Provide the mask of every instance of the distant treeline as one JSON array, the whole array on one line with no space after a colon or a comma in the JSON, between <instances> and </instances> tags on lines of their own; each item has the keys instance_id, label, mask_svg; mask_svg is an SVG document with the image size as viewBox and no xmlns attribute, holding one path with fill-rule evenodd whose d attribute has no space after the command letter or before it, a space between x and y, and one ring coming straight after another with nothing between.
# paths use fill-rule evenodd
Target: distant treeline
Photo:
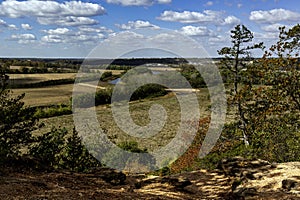
<instances>
[{"instance_id":1,"label":"distant treeline","mask_svg":"<svg viewBox=\"0 0 300 200\"><path fill-rule=\"evenodd\" d=\"M129 59L88 59L84 60L83 64L86 65L92 65L97 66L106 65L110 65L129 66L138 66L148 64L152 64L156 63L163 64L172 64L176 65L188 63L188 62L186 59L182 58L131 58Z\"/></svg>"}]
</instances>

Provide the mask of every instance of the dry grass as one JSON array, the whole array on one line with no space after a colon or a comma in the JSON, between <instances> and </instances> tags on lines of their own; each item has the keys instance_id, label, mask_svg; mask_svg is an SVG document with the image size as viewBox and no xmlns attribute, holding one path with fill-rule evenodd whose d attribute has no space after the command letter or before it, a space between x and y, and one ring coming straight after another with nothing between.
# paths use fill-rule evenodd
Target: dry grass
<instances>
[{"instance_id":1,"label":"dry grass","mask_svg":"<svg viewBox=\"0 0 300 200\"><path fill-rule=\"evenodd\" d=\"M77 73L46 73L44 74L9 74L10 80L12 84L27 84L40 82L50 80L69 79L75 78L76 74Z\"/></svg>"},{"instance_id":2,"label":"dry grass","mask_svg":"<svg viewBox=\"0 0 300 200\"><path fill-rule=\"evenodd\" d=\"M63 103L68 103L70 99L71 95L72 97L73 84L65 84L67 85L47 86L49 87L37 88L12 89L14 95L19 95L25 93L25 97L23 100L25 103L25 105L35 106L42 105L49 105Z\"/></svg>"},{"instance_id":3,"label":"dry grass","mask_svg":"<svg viewBox=\"0 0 300 200\"><path fill-rule=\"evenodd\" d=\"M137 125L143 126L147 125L150 121L148 112L150 107L154 104L162 105L165 109L168 117L164 126L162 130L157 134L152 137L146 139L140 138L136 138L121 130L117 125L113 117L110 105L103 105L96 107L96 112L101 129L107 130L108 137L111 141L115 143L119 143L123 141L127 141L134 140L138 142L141 148L146 148L151 151L166 145L174 138L177 132L178 128L180 124L180 107L175 95L169 94L167 96L149 100L149 99L134 102L130 103L130 113L133 120ZM66 115L40 120L46 125L41 129L39 131L40 133L44 133L51 130L51 127L66 127L70 132L74 125L72 115ZM202 118L209 115L207 108L210 102L207 96L208 94L207 90L203 89L197 94L200 107L200 113Z\"/></svg>"}]
</instances>

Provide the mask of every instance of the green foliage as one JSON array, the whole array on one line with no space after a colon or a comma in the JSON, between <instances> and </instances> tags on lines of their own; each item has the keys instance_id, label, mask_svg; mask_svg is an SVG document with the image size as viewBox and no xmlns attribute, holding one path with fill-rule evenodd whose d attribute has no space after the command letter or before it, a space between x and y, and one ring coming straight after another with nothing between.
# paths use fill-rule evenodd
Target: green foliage
<instances>
[{"instance_id":1,"label":"green foliage","mask_svg":"<svg viewBox=\"0 0 300 200\"><path fill-rule=\"evenodd\" d=\"M35 112L34 117L39 118L48 118L56 116L66 115L68 114L72 114L72 108L69 106L61 104L61 105L56 106L52 107L41 108L37 108Z\"/></svg>"},{"instance_id":2,"label":"green foliage","mask_svg":"<svg viewBox=\"0 0 300 200\"><path fill-rule=\"evenodd\" d=\"M102 75L100 79L102 81L106 81L113 78L112 72L110 71L105 71Z\"/></svg>"},{"instance_id":3,"label":"green foliage","mask_svg":"<svg viewBox=\"0 0 300 200\"><path fill-rule=\"evenodd\" d=\"M147 151L147 149L141 149L138 147L138 143L135 141L127 141L123 142L122 141L119 145L118 143L118 147L119 147L124 150L127 151L137 153L146 153Z\"/></svg>"},{"instance_id":4,"label":"green foliage","mask_svg":"<svg viewBox=\"0 0 300 200\"><path fill-rule=\"evenodd\" d=\"M109 89L105 89L107 90L98 90L95 95L91 93L76 95L72 100L73 105L74 105L77 107L87 108L89 107L106 104L110 103L111 99L112 91Z\"/></svg>"},{"instance_id":5,"label":"green foliage","mask_svg":"<svg viewBox=\"0 0 300 200\"><path fill-rule=\"evenodd\" d=\"M72 135L68 137L64 148L62 152L61 151L62 162L61 164L63 168L78 172L86 171L92 168L101 166L101 163L89 153L87 149L82 145L81 140L81 139L75 129L73 129Z\"/></svg>"},{"instance_id":6,"label":"green foliage","mask_svg":"<svg viewBox=\"0 0 300 200\"><path fill-rule=\"evenodd\" d=\"M222 60L222 64L228 72L232 74L233 78L233 88L230 93L230 97L228 100L230 108L236 109L237 113L238 128L240 128L243 132L243 139L246 146L250 145L248 137L252 134L247 128L248 122L247 118L243 104L247 100L240 91L239 86L244 82L243 75L246 75L245 70L247 71L248 65L245 63L251 59L251 54L250 50L263 49L263 43L256 44L252 44L253 34L246 26L242 25L237 25L231 32L231 39L232 47L225 47L218 51L219 54L224 56L224 59ZM244 83L246 90L243 90L244 92L252 87L252 83L248 81L246 84ZM248 80L248 78L245 79Z\"/></svg>"},{"instance_id":7,"label":"green foliage","mask_svg":"<svg viewBox=\"0 0 300 200\"><path fill-rule=\"evenodd\" d=\"M136 90L135 90L130 99L131 100L135 100L149 98L157 97L166 95L167 93L167 92L163 86L156 84L147 84L140 87Z\"/></svg>"},{"instance_id":8,"label":"green foliage","mask_svg":"<svg viewBox=\"0 0 300 200\"><path fill-rule=\"evenodd\" d=\"M29 154L36 158L37 158L42 161L45 165L57 168L60 166L61 158L60 154L63 150L65 145L65 136L67 135L67 131L65 128L61 129L52 128L52 130L51 131L41 135L36 138L37 143L34 144L30 149Z\"/></svg>"},{"instance_id":9,"label":"green foliage","mask_svg":"<svg viewBox=\"0 0 300 200\"><path fill-rule=\"evenodd\" d=\"M109 88L108 88L104 90L100 90L96 92L95 97L95 105L98 106L96 105L101 105L110 103L112 94L112 90Z\"/></svg>"},{"instance_id":10,"label":"green foliage","mask_svg":"<svg viewBox=\"0 0 300 200\"><path fill-rule=\"evenodd\" d=\"M223 151L218 151L215 155L223 156L231 152L240 152L237 154L246 157L262 158L271 161L278 162L299 161L300 147L300 134L299 130L300 120L300 109L299 105L300 93L300 79L298 55L300 43L300 25L296 26L287 31L282 26L280 29L279 39L277 43L271 46L261 59L247 65L247 70L242 73L235 75L239 75L235 82L239 87L234 90L231 97L233 102L236 102L239 119L230 125L238 127L235 131L226 128L221 135L229 142L234 143L245 136L249 145L246 149L240 149L240 146L232 146L228 149ZM227 49L224 49L223 53L233 53ZM265 85L254 85L259 82ZM237 69L236 67L233 72Z\"/></svg>"},{"instance_id":11,"label":"green foliage","mask_svg":"<svg viewBox=\"0 0 300 200\"><path fill-rule=\"evenodd\" d=\"M107 89L98 90L95 95L90 93L86 94L77 95L71 100L73 101L73 105L84 108L106 104L107 104L111 103L112 89L109 88ZM135 90L130 99L131 101L136 100L155 97L162 96L167 94L167 92L163 86L156 84L147 84L140 87L136 90ZM121 97L126 97L126 94L121 93L117 94ZM127 91L123 91L121 92L125 92Z\"/></svg>"},{"instance_id":12,"label":"green foliage","mask_svg":"<svg viewBox=\"0 0 300 200\"><path fill-rule=\"evenodd\" d=\"M34 157L41 161L45 165L55 168L67 169L73 171L86 171L94 167L101 166L100 162L95 159L92 155L90 155L86 148L81 144L81 140L76 131L73 130L72 134L68 134L67 130L64 128L59 129L53 128L50 132L44 134L36 138L36 143L30 147L29 154Z\"/></svg>"},{"instance_id":13,"label":"green foliage","mask_svg":"<svg viewBox=\"0 0 300 200\"><path fill-rule=\"evenodd\" d=\"M12 92L6 89L6 84L8 77L3 72L0 78L1 87L0 90L0 158L3 162L7 157L14 157L20 154L20 150L28 145L32 141L32 137L31 132L37 128L36 124L37 120L34 116L34 109L24 106L24 102L21 102L25 95L13 96Z\"/></svg>"},{"instance_id":14,"label":"green foliage","mask_svg":"<svg viewBox=\"0 0 300 200\"><path fill-rule=\"evenodd\" d=\"M206 84L204 80L198 70L196 70L193 66L185 64L181 66L181 73L188 81L193 88L201 88L206 86Z\"/></svg>"}]
</instances>

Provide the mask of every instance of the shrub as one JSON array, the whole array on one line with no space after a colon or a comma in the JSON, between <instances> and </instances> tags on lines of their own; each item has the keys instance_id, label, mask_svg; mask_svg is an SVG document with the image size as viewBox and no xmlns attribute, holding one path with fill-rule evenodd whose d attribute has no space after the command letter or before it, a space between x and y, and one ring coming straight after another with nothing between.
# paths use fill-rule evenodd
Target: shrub
<instances>
[{"instance_id":1,"label":"shrub","mask_svg":"<svg viewBox=\"0 0 300 200\"><path fill-rule=\"evenodd\" d=\"M112 149L105 154L103 158L103 162L109 166L113 166L120 170L124 170L128 171L138 169L136 170L143 171L147 171L151 170L155 162L153 157L149 154L140 154L143 153L147 153L147 149L141 149L138 147L138 143L135 141L126 141L119 144L117 145L121 148L119 149ZM135 153L137 153L129 155L129 153L128 152Z\"/></svg>"},{"instance_id":2,"label":"shrub","mask_svg":"<svg viewBox=\"0 0 300 200\"><path fill-rule=\"evenodd\" d=\"M112 77L113 76L111 71L105 71L102 75L100 79L101 81L105 81L111 79Z\"/></svg>"},{"instance_id":3,"label":"shrub","mask_svg":"<svg viewBox=\"0 0 300 200\"><path fill-rule=\"evenodd\" d=\"M64 148L61 154L62 163L60 164L62 167L70 170L79 172L86 171L92 168L101 166L101 163L89 153L87 149L82 145L81 140L81 139L75 129L73 129L72 135L68 137Z\"/></svg>"},{"instance_id":4,"label":"shrub","mask_svg":"<svg viewBox=\"0 0 300 200\"><path fill-rule=\"evenodd\" d=\"M132 95L130 99L131 100L135 100L147 98L151 98L156 97L163 96L167 94L167 92L163 86L156 84L147 84L138 88Z\"/></svg>"},{"instance_id":5,"label":"shrub","mask_svg":"<svg viewBox=\"0 0 300 200\"><path fill-rule=\"evenodd\" d=\"M50 166L56 168L58 168L60 164L60 152L64 149L65 141L65 137L67 134L67 130L64 128L60 129L52 128L52 130L51 131L41 135L36 138L36 143L30 148L29 153L29 154L43 162L45 165Z\"/></svg>"},{"instance_id":6,"label":"shrub","mask_svg":"<svg viewBox=\"0 0 300 200\"><path fill-rule=\"evenodd\" d=\"M42 108L37 108L34 115L37 118L48 118L56 116L66 115L68 114L72 114L72 110L70 106L64 105L63 104L56 106L52 107Z\"/></svg>"},{"instance_id":7,"label":"shrub","mask_svg":"<svg viewBox=\"0 0 300 200\"><path fill-rule=\"evenodd\" d=\"M32 137L31 132L37 128L37 120L34 116L34 109L29 107L24 106L24 102L22 102L23 97L24 99L25 94L20 95L15 98L10 90L5 89L6 84L3 82L7 81L1 78L6 76L0 76L0 82L4 83L0 89L0 157L1 161L5 161L5 159L15 157L19 155L21 149L26 147L32 141Z\"/></svg>"},{"instance_id":8,"label":"shrub","mask_svg":"<svg viewBox=\"0 0 300 200\"><path fill-rule=\"evenodd\" d=\"M65 128L57 129L53 127L51 131L36 138L36 143L32 145L29 151L29 154L34 157L41 161L43 164L53 168L59 169L66 169L79 172L86 171L94 167L101 166L101 163L94 158L81 143L81 140L74 128L71 136Z\"/></svg>"}]
</instances>

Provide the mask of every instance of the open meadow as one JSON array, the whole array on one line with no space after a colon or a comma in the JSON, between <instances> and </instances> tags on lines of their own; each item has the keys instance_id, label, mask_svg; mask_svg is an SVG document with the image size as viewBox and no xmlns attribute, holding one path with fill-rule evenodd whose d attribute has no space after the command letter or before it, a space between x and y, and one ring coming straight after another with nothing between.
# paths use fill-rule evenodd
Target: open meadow
<instances>
[{"instance_id":1,"label":"open meadow","mask_svg":"<svg viewBox=\"0 0 300 200\"><path fill-rule=\"evenodd\" d=\"M106 131L109 139L116 144L120 144L121 142L134 140L138 142L139 147L148 149L153 150L169 143L171 139L175 136L179 126L180 122L180 106L175 95L173 93L169 93L168 95L161 97L150 99L141 100L130 102L130 113L133 120L137 125L143 126L147 125L150 121L149 116L149 111L150 107L154 104L158 104L163 106L167 113L167 119L165 124L162 130L156 135L148 139L139 138L135 138L129 135L120 129L117 125L113 117L111 107L110 105L101 105L96 107L96 114L101 128ZM44 127L38 130L39 133L44 133L51 130L52 127L66 127L70 132L74 126L73 118L72 114L44 119L41 119L40 122L44 124ZM206 117L210 114L208 108L210 103L207 89L201 89L197 94L199 105L201 118Z\"/></svg>"}]
</instances>

